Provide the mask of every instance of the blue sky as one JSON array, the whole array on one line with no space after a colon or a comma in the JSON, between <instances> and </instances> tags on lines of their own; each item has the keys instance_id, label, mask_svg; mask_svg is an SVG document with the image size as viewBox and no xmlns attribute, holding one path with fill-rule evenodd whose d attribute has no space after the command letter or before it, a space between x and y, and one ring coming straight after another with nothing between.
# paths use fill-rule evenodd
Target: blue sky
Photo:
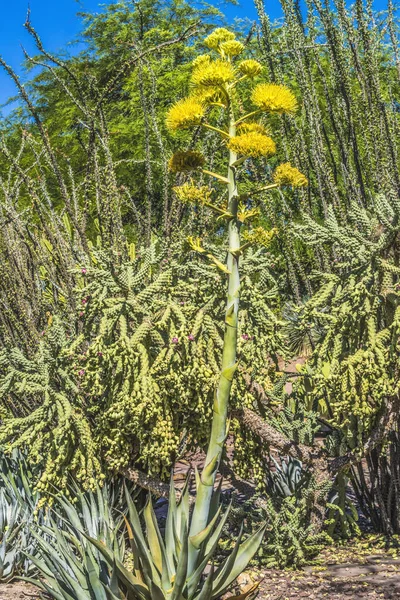
<instances>
[{"instance_id":1,"label":"blue sky","mask_svg":"<svg viewBox=\"0 0 400 600\"><path fill-rule=\"evenodd\" d=\"M34 27L41 37L46 48L53 52L62 49L77 36L80 28L80 20L75 14L79 11L95 12L101 10L101 5L107 4L109 0L30 0L31 16L31 21ZM32 41L23 26L27 12L28 0L3 0L2 17L0 21L0 54L18 73L23 75L20 66L23 60L22 45L29 51L34 52ZM220 7L230 20L236 17L256 19L256 12L252 0L241 0L239 6L233 6L217 0L208 0L210 4ZM13 83L1 68L0 70L0 105L15 94L15 88ZM266 9L272 20L281 15L279 0L265 0ZM375 0L375 9L381 9L386 4L386 0ZM10 109L3 110L4 114L8 113ZM74 52L73 44L69 51Z\"/></svg>"},{"instance_id":2,"label":"blue sky","mask_svg":"<svg viewBox=\"0 0 400 600\"><path fill-rule=\"evenodd\" d=\"M53 52L62 49L78 35L80 27L80 20L75 14L80 11L96 12L101 10L102 5L109 3L109 0L30 0L31 18L31 23L39 34L46 48ZM0 22L0 55L23 77L20 66L23 60L22 44L30 52L34 53L34 47L29 35L23 27L27 14L28 0L3 0L2 15ZM252 0L242 0L240 6L227 5L217 0L208 0L210 4L218 6L228 15L229 19L248 17L252 19L256 19L256 13ZM0 105L5 103L7 99L15 94L15 88L13 83L0 67ZM275 14L279 13L279 0L273 0ZM74 52L74 46L70 45L70 52ZM7 114L10 109L6 108L2 113Z\"/></svg>"}]
</instances>

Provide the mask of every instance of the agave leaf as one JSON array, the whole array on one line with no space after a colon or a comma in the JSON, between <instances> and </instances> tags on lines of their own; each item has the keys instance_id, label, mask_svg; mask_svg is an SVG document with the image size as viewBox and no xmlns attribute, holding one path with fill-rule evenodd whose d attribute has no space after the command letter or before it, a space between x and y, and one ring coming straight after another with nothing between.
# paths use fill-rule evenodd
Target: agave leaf
<instances>
[{"instance_id":1,"label":"agave leaf","mask_svg":"<svg viewBox=\"0 0 400 600\"><path fill-rule=\"evenodd\" d=\"M175 533L179 540L183 540L182 539L183 530L188 530L189 516L189 482L190 474L187 475L186 481L179 500L177 506L176 516Z\"/></svg>"},{"instance_id":2,"label":"agave leaf","mask_svg":"<svg viewBox=\"0 0 400 600\"><path fill-rule=\"evenodd\" d=\"M181 600L183 591L186 583L187 574L188 556L188 530L186 524L183 531L182 546L180 554L179 561L177 567L175 580L172 592L169 600Z\"/></svg>"},{"instance_id":3,"label":"agave leaf","mask_svg":"<svg viewBox=\"0 0 400 600\"><path fill-rule=\"evenodd\" d=\"M52 578L53 574L48 567L45 562L41 559L28 553L24 552L24 554L28 559L30 561L35 565L36 565L39 570L47 577ZM26 579L25 577L24 580Z\"/></svg>"},{"instance_id":4,"label":"agave leaf","mask_svg":"<svg viewBox=\"0 0 400 600\"><path fill-rule=\"evenodd\" d=\"M214 576L214 566L212 563L210 572L207 577L203 586L203 587L198 596L196 596L196 600L209 600L211 596L212 592L212 588Z\"/></svg>"},{"instance_id":5,"label":"agave leaf","mask_svg":"<svg viewBox=\"0 0 400 600\"><path fill-rule=\"evenodd\" d=\"M221 477L217 486L213 493L213 494L210 505L209 514L209 518L212 519L217 512L220 505L220 498L223 481L223 478Z\"/></svg>"},{"instance_id":6,"label":"agave leaf","mask_svg":"<svg viewBox=\"0 0 400 600\"><path fill-rule=\"evenodd\" d=\"M112 574L109 587L111 592L115 597L120 598L120 592L118 584L117 570L115 560L113 560Z\"/></svg>"},{"instance_id":7,"label":"agave leaf","mask_svg":"<svg viewBox=\"0 0 400 600\"><path fill-rule=\"evenodd\" d=\"M188 593L188 599L192 600L195 593L202 574L206 566L211 560L217 547L222 531L228 517L231 504L224 514L214 533L211 537L205 549L202 554L204 557L200 564L194 572L189 578L187 583Z\"/></svg>"},{"instance_id":8,"label":"agave leaf","mask_svg":"<svg viewBox=\"0 0 400 600\"><path fill-rule=\"evenodd\" d=\"M205 549L205 553L208 554L213 547L215 549L217 545L223 529L225 525L231 510L232 504L232 500L226 510L221 520L217 526L214 532L208 541Z\"/></svg>"},{"instance_id":9,"label":"agave leaf","mask_svg":"<svg viewBox=\"0 0 400 600\"><path fill-rule=\"evenodd\" d=\"M213 475L216 469L219 458L219 456L217 453L204 467L201 476L201 480L202 484L208 487L214 485L214 480Z\"/></svg>"},{"instance_id":10,"label":"agave leaf","mask_svg":"<svg viewBox=\"0 0 400 600\"><path fill-rule=\"evenodd\" d=\"M163 566L163 552L166 553L160 540L161 537L155 516L150 494L143 512L146 525L147 538L149 547L154 564L161 576Z\"/></svg>"},{"instance_id":11,"label":"agave leaf","mask_svg":"<svg viewBox=\"0 0 400 600\"><path fill-rule=\"evenodd\" d=\"M140 564L140 560L141 552L135 541L132 529L126 517L124 516L125 523L127 530L128 538L130 543L132 554L134 564L133 566L135 574L138 579L142 579L141 575ZM146 568L146 565L143 566Z\"/></svg>"},{"instance_id":12,"label":"agave leaf","mask_svg":"<svg viewBox=\"0 0 400 600\"><path fill-rule=\"evenodd\" d=\"M70 523L79 531L82 529L82 523L76 510L74 506L68 501L61 496L58 500L66 514ZM56 513L59 517L65 520L64 518Z\"/></svg>"},{"instance_id":13,"label":"agave leaf","mask_svg":"<svg viewBox=\"0 0 400 600\"><path fill-rule=\"evenodd\" d=\"M199 473L197 466L195 466L195 473L196 487L196 491L197 493L201 484L201 481Z\"/></svg>"},{"instance_id":14,"label":"agave leaf","mask_svg":"<svg viewBox=\"0 0 400 600\"><path fill-rule=\"evenodd\" d=\"M137 594L142 600L152 600L149 590L140 580L127 570L119 560L115 558L110 550L99 541L85 534L83 534L100 552L104 557L110 567L115 566L120 577L123 582L129 589L133 589L135 594Z\"/></svg>"},{"instance_id":15,"label":"agave leaf","mask_svg":"<svg viewBox=\"0 0 400 600\"><path fill-rule=\"evenodd\" d=\"M86 562L89 580L90 584L95 596L95 600L107 600L106 594L99 578L99 574L91 557L88 553L87 555Z\"/></svg>"},{"instance_id":16,"label":"agave leaf","mask_svg":"<svg viewBox=\"0 0 400 600\"><path fill-rule=\"evenodd\" d=\"M57 600L75 600L77 599L73 596L72 596L66 592L62 592L64 593L59 592L52 587L47 584L48 583L43 583L42 588L43 589L48 593L50 597L54 598ZM34 585L38 585L37 581Z\"/></svg>"},{"instance_id":17,"label":"agave leaf","mask_svg":"<svg viewBox=\"0 0 400 600\"><path fill-rule=\"evenodd\" d=\"M153 562L151 554L149 551L147 544L144 538L140 521L136 508L125 484L124 485L128 507L128 511L131 523L131 531L134 531L135 540L137 547L140 551L140 557L142 561L143 569L143 574L146 579L147 585L150 585L149 582L154 579L161 584L161 580Z\"/></svg>"},{"instance_id":18,"label":"agave leaf","mask_svg":"<svg viewBox=\"0 0 400 600\"><path fill-rule=\"evenodd\" d=\"M261 544L266 528L266 523L257 531L246 539L239 547L232 552L232 554L221 566L216 573L215 584L213 587L213 594L212 598L216 598L220 595L222 595L239 574L244 571L250 560L251 560ZM230 559L235 551L234 560Z\"/></svg>"},{"instance_id":19,"label":"agave leaf","mask_svg":"<svg viewBox=\"0 0 400 600\"><path fill-rule=\"evenodd\" d=\"M208 540L211 535L214 526L220 514L222 508L222 504L218 510L214 517L206 527L201 531L195 535L190 537L189 540L190 542L197 550L200 549L201 545Z\"/></svg>"},{"instance_id":20,"label":"agave leaf","mask_svg":"<svg viewBox=\"0 0 400 600\"><path fill-rule=\"evenodd\" d=\"M103 488L101 489L100 486L96 486L97 503L99 511L99 516L100 520L105 521L105 520L109 521L109 516L107 508L107 503L105 506L102 490L103 489L103 493L107 496L108 491L107 484L105 483ZM107 511L107 516L106 513L106 509Z\"/></svg>"},{"instance_id":21,"label":"agave leaf","mask_svg":"<svg viewBox=\"0 0 400 600\"><path fill-rule=\"evenodd\" d=\"M157 568L158 568L152 548L154 547L157 559L161 562L160 567L161 565L161 581L163 590L170 590L173 573L168 560L164 543L159 528L154 511L150 494L144 510L144 516L147 530L149 547Z\"/></svg>"},{"instance_id":22,"label":"agave leaf","mask_svg":"<svg viewBox=\"0 0 400 600\"><path fill-rule=\"evenodd\" d=\"M165 542L166 552L170 565L172 574L175 574L175 565L177 561L175 540L174 535L175 522L177 506L176 508L176 501L175 490L173 482L173 478L171 475L168 511L167 515L165 531Z\"/></svg>"}]
</instances>

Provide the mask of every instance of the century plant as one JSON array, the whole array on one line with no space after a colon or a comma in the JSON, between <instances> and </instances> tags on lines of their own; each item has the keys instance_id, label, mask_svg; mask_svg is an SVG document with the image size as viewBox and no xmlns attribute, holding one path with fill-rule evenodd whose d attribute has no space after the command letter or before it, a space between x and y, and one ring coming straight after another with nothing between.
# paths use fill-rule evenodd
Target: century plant
<instances>
[{"instance_id":1,"label":"century plant","mask_svg":"<svg viewBox=\"0 0 400 600\"><path fill-rule=\"evenodd\" d=\"M214 256L206 253L199 239L189 238L190 247L205 255L227 274L228 284L221 371L214 399L211 433L203 471L197 479L197 495L190 528L190 538L198 535L209 525L211 500L216 475L229 429L228 412L232 383L238 366L237 357L237 338L239 311L240 281L240 257L253 242L268 246L276 230L267 231L260 225L254 224L261 212L251 197L281 185L303 186L307 184L306 178L294 167L289 164L279 165L274 172L273 181L261 190L253 190L251 195L239 193L240 166L249 158L269 158L276 152L276 146L264 121L264 114L290 114L297 109L297 99L287 87L263 82L254 86L253 81L262 71L261 65L253 59L242 60L238 59L244 50L243 44L235 39L234 34L220 27L206 38L205 44L219 56L215 58L208 54L200 56L194 61L191 94L171 108L167 116L167 123L171 129L186 129L200 126L214 131L220 136L222 148L227 148L228 164L226 176L203 169L203 158L192 151L188 153L180 152L171 157L171 166L176 173L199 170L224 185L223 200L212 200L213 190L209 187L195 187L191 181L176 188L176 192L182 201L207 206L222 223L227 223L228 237L226 265L221 264ZM188 542L188 570L194 570L198 564L199 549ZM221 120L223 125L217 127L210 122L221 109L225 113ZM247 105L249 99L254 107L246 113L239 114L242 106ZM243 91L239 91L238 83L251 82ZM246 230L241 243L241 226L251 224Z\"/></svg>"}]
</instances>

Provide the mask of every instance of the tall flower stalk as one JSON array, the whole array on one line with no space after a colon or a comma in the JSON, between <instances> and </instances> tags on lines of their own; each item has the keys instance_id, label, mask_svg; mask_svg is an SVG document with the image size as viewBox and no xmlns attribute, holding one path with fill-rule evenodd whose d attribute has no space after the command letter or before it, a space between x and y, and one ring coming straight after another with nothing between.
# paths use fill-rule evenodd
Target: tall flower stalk
<instances>
[{"instance_id":1,"label":"tall flower stalk","mask_svg":"<svg viewBox=\"0 0 400 600\"><path fill-rule=\"evenodd\" d=\"M287 87L261 82L252 89L251 100L256 107L237 119L238 82L259 76L262 69L260 64L254 60L236 61L245 48L230 31L219 28L206 38L205 44L220 56L216 59L204 54L195 60L192 79L193 89L191 95L172 107L167 116L167 123L171 129L185 129L200 125L217 133L226 145L229 156L227 177L203 169L204 159L200 154L197 162L193 160L193 152L188 153L185 163L185 152L179 152L180 168L175 167L178 161L172 156L171 163L174 171L191 171L200 170L212 176L227 187L228 197L225 207L211 202L211 193L208 188L194 188L192 181L175 190L182 201L204 204L228 222L228 243L226 268L211 255L206 253L199 240L189 240L194 250L204 253L227 273L228 282L224 340L221 371L214 399L212 427L204 469L197 479L197 493L189 535L189 569L196 569L200 550L190 541L205 531L209 523L215 480L229 428L228 411L232 382L237 366L237 340L240 288L240 256L248 245L255 242L268 245L276 230L266 231L258 226L246 230L246 243L241 246L240 229L245 222L253 224L260 211L251 207L250 198L239 196L237 179L239 166L249 157L270 157L275 151L275 145L263 123L253 120L267 112L280 114L293 112L297 106L296 98ZM306 186L307 180L296 168L284 163L275 172L272 183L264 189L272 189L282 185ZM217 128L206 119L207 113L218 107L226 112L225 129ZM240 97L241 102L245 104L247 99Z\"/></svg>"}]
</instances>

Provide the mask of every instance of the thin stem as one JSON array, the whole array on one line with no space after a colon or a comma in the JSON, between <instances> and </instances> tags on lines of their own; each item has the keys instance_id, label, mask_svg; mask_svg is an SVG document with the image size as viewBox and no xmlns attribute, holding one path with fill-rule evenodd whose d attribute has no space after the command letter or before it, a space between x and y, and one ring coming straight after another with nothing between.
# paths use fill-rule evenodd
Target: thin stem
<instances>
[{"instance_id":1,"label":"thin stem","mask_svg":"<svg viewBox=\"0 0 400 600\"><path fill-rule=\"evenodd\" d=\"M225 131L215 127L207 123L202 123L202 126L218 133L224 137L229 139L230 136L228 132Z\"/></svg>"},{"instance_id":2,"label":"thin stem","mask_svg":"<svg viewBox=\"0 0 400 600\"><path fill-rule=\"evenodd\" d=\"M225 177L217 173L204 169L202 169L202 172L215 178L226 184L228 184L228 179Z\"/></svg>"},{"instance_id":3,"label":"thin stem","mask_svg":"<svg viewBox=\"0 0 400 600\"><path fill-rule=\"evenodd\" d=\"M235 122L235 126L237 126L245 120L249 118L262 112L261 111L260 109L257 110L253 111L245 115Z\"/></svg>"},{"instance_id":4,"label":"thin stem","mask_svg":"<svg viewBox=\"0 0 400 600\"><path fill-rule=\"evenodd\" d=\"M261 193L261 192L265 191L279 187L279 184L270 184L268 185L258 189L253 192L250 192L250 196Z\"/></svg>"}]
</instances>

